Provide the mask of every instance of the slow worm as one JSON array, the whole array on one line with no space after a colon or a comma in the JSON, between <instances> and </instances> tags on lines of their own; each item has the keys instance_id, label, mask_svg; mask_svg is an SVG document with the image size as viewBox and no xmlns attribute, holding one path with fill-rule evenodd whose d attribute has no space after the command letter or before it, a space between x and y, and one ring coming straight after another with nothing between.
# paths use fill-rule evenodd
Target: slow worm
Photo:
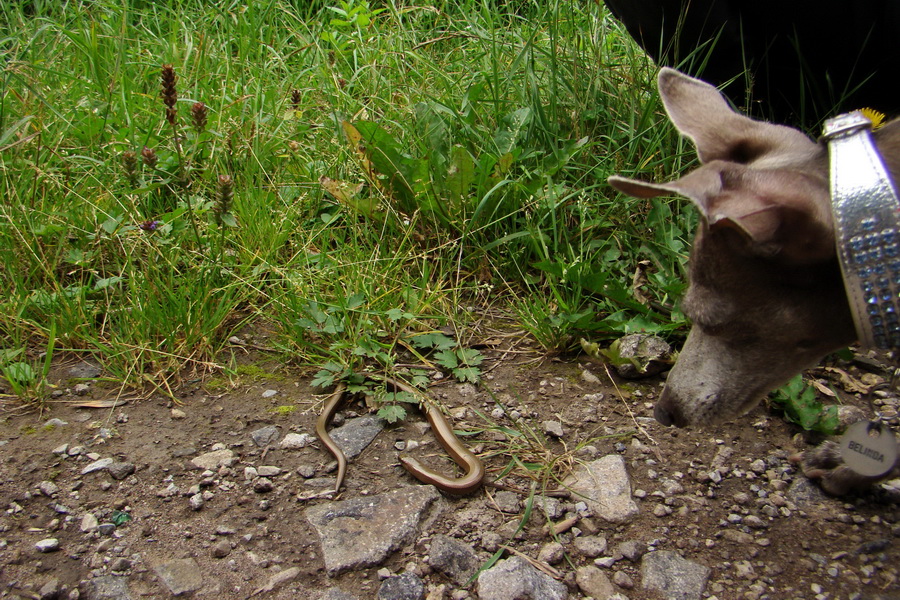
<instances>
[{"instance_id":1,"label":"slow worm","mask_svg":"<svg viewBox=\"0 0 900 600\"><path fill-rule=\"evenodd\" d=\"M401 456L400 462L411 475L423 483L430 484L449 494L460 495L471 493L481 486L485 473L483 464L457 437L446 419L436 406L430 403L423 403L426 416L438 441L444 449L465 472L461 478L451 478L437 473L423 465L416 458ZM328 450L338 460L338 470L335 493L340 490L346 471L346 458L343 452L328 434L327 428L341 402L346 388L345 384L339 384L325 405L316 425L316 434ZM385 383L395 388L415 395L419 392L405 383L384 377Z\"/></svg>"},{"instance_id":2,"label":"slow worm","mask_svg":"<svg viewBox=\"0 0 900 600\"><path fill-rule=\"evenodd\" d=\"M343 398L344 393L346 389L346 384L339 383L332 394L326 402L316 424L315 430L317 436L329 452L335 456L338 464L338 470L334 493L338 493L343 482L346 473L347 463L346 457L343 451L334 441L328 433L328 427Z\"/></svg>"}]
</instances>

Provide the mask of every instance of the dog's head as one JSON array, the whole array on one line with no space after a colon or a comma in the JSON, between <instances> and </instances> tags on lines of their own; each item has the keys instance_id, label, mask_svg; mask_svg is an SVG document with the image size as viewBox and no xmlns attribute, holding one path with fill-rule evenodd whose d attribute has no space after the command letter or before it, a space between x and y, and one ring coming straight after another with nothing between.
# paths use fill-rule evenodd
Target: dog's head
<instances>
[{"instance_id":1,"label":"dog's head","mask_svg":"<svg viewBox=\"0 0 900 600\"><path fill-rule=\"evenodd\" d=\"M676 181L657 185L619 177L610 178L611 185L630 195L646 198L675 193L688 197L697 205L702 217L690 258L690 285L681 307L694 324L655 410L657 419L664 424L703 425L731 419L753 408L765 394L822 358L825 354L853 341L855 334L835 251L825 148L796 129L752 120L735 112L716 88L667 68L659 74L659 91L668 115L678 130L694 142L702 166Z\"/></svg>"}]
</instances>

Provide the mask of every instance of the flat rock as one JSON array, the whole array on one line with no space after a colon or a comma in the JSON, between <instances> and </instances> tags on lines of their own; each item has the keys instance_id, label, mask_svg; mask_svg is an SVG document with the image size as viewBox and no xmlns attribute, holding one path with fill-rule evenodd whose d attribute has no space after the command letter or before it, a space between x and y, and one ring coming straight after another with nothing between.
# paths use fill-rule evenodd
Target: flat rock
<instances>
[{"instance_id":1,"label":"flat rock","mask_svg":"<svg viewBox=\"0 0 900 600\"><path fill-rule=\"evenodd\" d=\"M82 361L66 369L67 377L75 379L94 379L99 377L101 373L101 369L99 365L92 363Z\"/></svg>"},{"instance_id":2,"label":"flat rock","mask_svg":"<svg viewBox=\"0 0 900 600\"><path fill-rule=\"evenodd\" d=\"M266 447L273 443L277 440L279 433L278 428L273 425L269 425L251 432L251 438L256 445L260 447Z\"/></svg>"},{"instance_id":3,"label":"flat rock","mask_svg":"<svg viewBox=\"0 0 900 600\"><path fill-rule=\"evenodd\" d=\"M348 570L378 565L392 552L409 543L413 540L420 524L424 526L434 516L431 508L441 500L440 495L433 486L409 486L383 494L318 505L306 509L305 516L320 537L326 571L332 576Z\"/></svg>"},{"instance_id":4,"label":"flat rock","mask_svg":"<svg viewBox=\"0 0 900 600\"><path fill-rule=\"evenodd\" d=\"M600 556L606 552L608 545L607 539L603 536L588 535L575 538L574 543L575 549L582 555L589 558L595 558Z\"/></svg>"},{"instance_id":5,"label":"flat rock","mask_svg":"<svg viewBox=\"0 0 900 600\"><path fill-rule=\"evenodd\" d=\"M39 590L37 596L41 600L53 600L59 597L60 591L60 584L59 579L54 577L47 581Z\"/></svg>"},{"instance_id":6,"label":"flat rock","mask_svg":"<svg viewBox=\"0 0 900 600\"><path fill-rule=\"evenodd\" d=\"M429 552L429 564L432 568L441 573L458 585L463 586L480 566L480 561L474 549L467 544L455 538L440 534L433 537Z\"/></svg>"},{"instance_id":7,"label":"flat rock","mask_svg":"<svg viewBox=\"0 0 900 600\"><path fill-rule=\"evenodd\" d=\"M114 462L114 459L110 457L95 460L95 461L91 463L84 467L81 471L81 475L85 475L94 472L106 469Z\"/></svg>"},{"instance_id":8,"label":"flat rock","mask_svg":"<svg viewBox=\"0 0 900 600\"><path fill-rule=\"evenodd\" d=\"M619 455L608 455L589 463L579 465L563 483L564 487L571 490L573 496L585 501L594 515L613 523L623 523L635 516L639 510L631 495L631 483L627 472L624 458Z\"/></svg>"},{"instance_id":9,"label":"flat rock","mask_svg":"<svg viewBox=\"0 0 900 600\"><path fill-rule=\"evenodd\" d=\"M36 551L43 553L48 553L57 551L60 547L60 541L56 538L48 538L41 540L35 544Z\"/></svg>"},{"instance_id":10,"label":"flat rock","mask_svg":"<svg viewBox=\"0 0 900 600\"><path fill-rule=\"evenodd\" d=\"M711 572L709 567L687 560L674 551L657 551L646 554L642 560L642 584L644 589L660 591L666 600L700 600L704 591Z\"/></svg>"},{"instance_id":11,"label":"flat rock","mask_svg":"<svg viewBox=\"0 0 900 600\"><path fill-rule=\"evenodd\" d=\"M412 573L404 573L397 576L389 577L383 581L376 595L376 600L422 600L425 596L425 586L421 579Z\"/></svg>"},{"instance_id":12,"label":"flat rock","mask_svg":"<svg viewBox=\"0 0 900 600\"><path fill-rule=\"evenodd\" d=\"M126 462L113 462L106 468L111 477L117 480L122 480L134 473L136 468L134 464Z\"/></svg>"},{"instance_id":13,"label":"flat rock","mask_svg":"<svg viewBox=\"0 0 900 600\"><path fill-rule=\"evenodd\" d=\"M578 587L586 596L590 596L596 600L607 600L617 593L616 588L603 571L597 567L592 565L587 565L578 568L576 572L576 583Z\"/></svg>"},{"instance_id":14,"label":"flat rock","mask_svg":"<svg viewBox=\"0 0 900 600\"><path fill-rule=\"evenodd\" d=\"M306 433L299 434L291 432L286 434L279 444L282 449L300 449L304 448L314 441L315 438Z\"/></svg>"},{"instance_id":15,"label":"flat rock","mask_svg":"<svg viewBox=\"0 0 900 600\"><path fill-rule=\"evenodd\" d=\"M107 575L90 579L80 585L81 597L85 600L132 600L133 597L130 592L127 578L119 576Z\"/></svg>"},{"instance_id":16,"label":"flat rock","mask_svg":"<svg viewBox=\"0 0 900 600\"><path fill-rule=\"evenodd\" d=\"M191 460L191 464L199 469L206 470L216 470L222 466L230 466L234 461L234 453L228 449L222 449L205 453L198 456Z\"/></svg>"},{"instance_id":17,"label":"flat rock","mask_svg":"<svg viewBox=\"0 0 900 600\"><path fill-rule=\"evenodd\" d=\"M478 595L481 600L564 600L568 598L568 591L565 585L540 571L519 556L515 556L508 559L500 561L493 567L481 573L478 578Z\"/></svg>"},{"instance_id":18,"label":"flat rock","mask_svg":"<svg viewBox=\"0 0 900 600\"><path fill-rule=\"evenodd\" d=\"M333 429L330 434L335 443L342 449L348 459L358 456L377 436L383 430L385 422L381 419L374 415L366 415L348 420L340 427Z\"/></svg>"},{"instance_id":19,"label":"flat rock","mask_svg":"<svg viewBox=\"0 0 900 600\"><path fill-rule=\"evenodd\" d=\"M80 524L80 530L85 533L90 533L97 530L99 526L99 522L96 516L92 513L85 513L82 518Z\"/></svg>"},{"instance_id":20,"label":"flat rock","mask_svg":"<svg viewBox=\"0 0 900 600\"><path fill-rule=\"evenodd\" d=\"M819 504L827 501L827 497L820 487L805 477L796 477L791 484L786 493L786 498L800 508L809 510Z\"/></svg>"},{"instance_id":21,"label":"flat rock","mask_svg":"<svg viewBox=\"0 0 900 600\"><path fill-rule=\"evenodd\" d=\"M195 591L203 586L203 578L198 563L192 558L173 560L156 564L152 569L172 595L177 596Z\"/></svg>"}]
</instances>

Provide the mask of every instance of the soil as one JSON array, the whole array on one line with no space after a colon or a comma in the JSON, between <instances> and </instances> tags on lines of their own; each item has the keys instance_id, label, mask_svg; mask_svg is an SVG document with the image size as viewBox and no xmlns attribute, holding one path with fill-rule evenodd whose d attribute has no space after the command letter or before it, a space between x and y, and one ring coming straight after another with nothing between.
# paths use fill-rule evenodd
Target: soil
<instances>
[{"instance_id":1,"label":"soil","mask_svg":"<svg viewBox=\"0 0 900 600\"><path fill-rule=\"evenodd\" d=\"M78 374L99 375L75 358L56 365L57 395L36 408L6 402L0 438L0 598L43 598L85 598L88 581L110 574L126 578L133 597L171 597L150 565L169 559L194 557L205 582L193 597L249 598L280 570L298 567L298 576L254 598L317 598L325 590L336 587L360 599L375 598L382 578L409 570L422 578L432 598L478 598L475 583L462 590L431 568L426 559L430 538L441 533L462 539L486 561L492 554L487 532L497 532L513 550L535 560L551 540L546 518L533 514L522 532L513 536L533 482L520 467L469 497L445 499L449 508L410 545L392 554L382 565L330 577L326 575L318 538L303 514L306 507L330 501L306 482L334 475L334 460L317 441L301 449L261 448L251 440L250 432L275 424L281 437L290 432L311 434L324 397L306 374L279 364L264 352L251 352L243 361L250 366L229 381L209 377L186 383L176 393L178 404L160 394L132 395L120 406L88 408L85 403L116 400L118 388L99 379L78 379ZM663 428L652 419L652 405L663 384L659 376L634 382L611 378L604 366L549 358L520 347L483 350L489 358L480 386L442 379L430 391L448 408L457 430L475 431L465 442L484 457L489 480L497 480L515 457L523 463L552 464L551 470L531 470L539 489L559 489L558 482L575 463L610 454L624 455L640 514L619 525L588 516L559 536L566 557L548 569L569 585L570 598L586 598L575 583L575 570L596 560L574 548L574 535L606 537L604 573L621 584L615 590L632 600L665 598L658 592L642 588L640 557L622 557L619 544L637 542L656 550L671 550L712 569L704 598L900 598L900 530L897 491L885 486L848 498L825 497L795 472L786 458L814 441L763 405L739 421L706 432ZM421 443L415 452L432 460L442 453L414 414L406 421L386 428L362 454L351 461L339 500L380 493L416 483L399 465L397 447L415 440ZM238 457L235 465L207 474L191 465L191 459L212 449L222 443ZM82 474L84 467L102 456L136 467L117 480L107 471ZM255 486L244 475L245 466L279 466L268 491ZM84 532L82 518L86 512L119 526ZM520 508L500 506L498 492L519 491ZM35 544L50 537L59 540L58 551L38 552ZM344 419L367 411L359 402L341 411ZM853 378L864 375L858 366L840 365ZM208 491L199 511L189 498ZM853 394L843 394L843 401L869 407ZM562 437L555 437L547 421L562 425ZM565 507L574 515L576 499L562 498Z\"/></svg>"}]
</instances>

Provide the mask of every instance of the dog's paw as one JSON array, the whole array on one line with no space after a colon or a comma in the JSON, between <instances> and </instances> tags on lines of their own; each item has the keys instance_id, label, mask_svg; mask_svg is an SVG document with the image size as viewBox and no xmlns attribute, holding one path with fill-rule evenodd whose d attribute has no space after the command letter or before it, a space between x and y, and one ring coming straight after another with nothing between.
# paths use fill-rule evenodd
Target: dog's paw
<instances>
[{"instance_id":1,"label":"dog's paw","mask_svg":"<svg viewBox=\"0 0 900 600\"><path fill-rule=\"evenodd\" d=\"M861 492L871 488L872 486L893 476L892 473L875 477L862 475L854 471L844 464L841 457L839 444L833 441L827 441L814 449L792 455L789 460L800 468L807 478L819 481L820 486L826 493L836 496L843 496L848 494ZM893 472L899 468L895 465Z\"/></svg>"}]
</instances>

